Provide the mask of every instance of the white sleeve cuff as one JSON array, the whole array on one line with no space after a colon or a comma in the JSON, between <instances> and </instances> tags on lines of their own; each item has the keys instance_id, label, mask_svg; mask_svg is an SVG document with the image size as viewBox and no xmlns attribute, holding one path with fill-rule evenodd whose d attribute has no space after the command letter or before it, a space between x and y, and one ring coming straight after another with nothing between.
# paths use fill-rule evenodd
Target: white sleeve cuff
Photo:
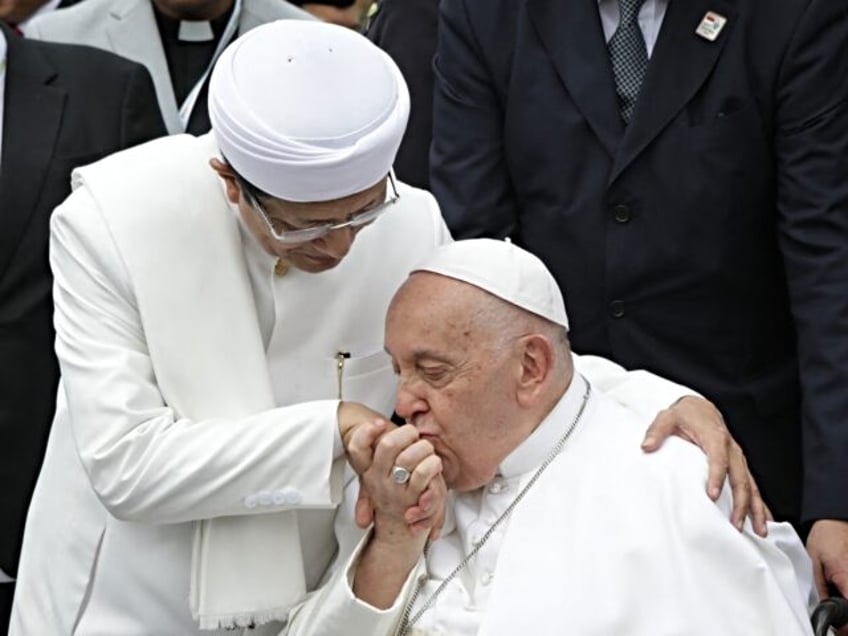
<instances>
[{"instance_id":1,"label":"white sleeve cuff","mask_svg":"<svg viewBox=\"0 0 848 636\"><path fill-rule=\"evenodd\" d=\"M360 557L371 535L370 531L361 540L343 567L339 568L327 584L291 613L289 623L285 632L286 636L337 636L341 634L365 634L378 636L395 633L400 622L406 604L420 577L427 576L423 555L412 570L392 606L384 610L378 609L354 596L352 584Z\"/></svg>"}]
</instances>

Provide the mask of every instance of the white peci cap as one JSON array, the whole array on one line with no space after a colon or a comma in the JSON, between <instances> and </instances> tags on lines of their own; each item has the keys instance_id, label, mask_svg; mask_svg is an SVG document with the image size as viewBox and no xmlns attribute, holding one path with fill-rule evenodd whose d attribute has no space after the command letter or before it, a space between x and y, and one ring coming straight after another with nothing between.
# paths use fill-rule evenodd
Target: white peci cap
<instances>
[{"instance_id":1,"label":"white peci cap","mask_svg":"<svg viewBox=\"0 0 848 636\"><path fill-rule=\"evenodd\" d=\"M223 156L244 179L273 197L300 202L325 201L354 194L377 184L390 170L407 124L410 105L408 90L401 73L390 57L360 34L339 26L308 20L281 20L256 27L230 44L218 60L211 76L208 101L212 130Z\"/></svg>"}]
</instances>

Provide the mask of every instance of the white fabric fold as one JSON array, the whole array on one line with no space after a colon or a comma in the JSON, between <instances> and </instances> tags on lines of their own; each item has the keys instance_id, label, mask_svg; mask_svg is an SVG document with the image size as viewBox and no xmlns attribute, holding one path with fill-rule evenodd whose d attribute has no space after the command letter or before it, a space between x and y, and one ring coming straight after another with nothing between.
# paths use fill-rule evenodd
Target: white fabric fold
<instances>
[{"instance_id":1,"label":"white fabric fold","mask_svg":"<svg viewBox=\"0 0 848 636\"><path fill-rule=\"evenodd\" d=\"M296 513L287 513L238 517L225 517L196 523L193 547L190 599L192 614L201 629L210 630L224 628L249 627L284 620L291 605L304 596L306 589L302 563L290 563L289 555L301 553ZM244 549L254 545L257 549Z\"/></svg>"}]
</instances>

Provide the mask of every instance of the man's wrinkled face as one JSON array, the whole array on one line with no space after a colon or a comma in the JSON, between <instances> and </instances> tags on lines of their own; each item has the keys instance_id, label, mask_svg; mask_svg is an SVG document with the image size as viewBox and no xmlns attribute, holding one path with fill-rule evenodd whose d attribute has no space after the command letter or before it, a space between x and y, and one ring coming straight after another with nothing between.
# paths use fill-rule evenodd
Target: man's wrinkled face
<instances>
[{"instance_id":1,"label":"man's wrinkled face","mask_svg":"<svg viewBox=\"0 0 848 636\"><path fill-rule=\"evenodd\" d=\"M423 439L430 441L443 462L443 474L448 487L463 491L478 488L493 478L500 463L519 442L523 434L516 425L518 415L515 402L515 385L520 373L520 361L514 349L490 329L480 324L474 308L473 295L485 293L470 285L431 273L420 272L412 275L395 296L386 318L385 345L399 379L396 409L398 415L415 425Z\"/></svg>"},{"instance_id":2,"label":"man's wrinkled face","mask_svg":"<svg viewBox=\"0 0 848 636\"><path fill-rule=\"evenodd\" d=\"M40 7L46 3L46 0L0 0L0 19L11 24L16 24L22 22L32 16Z\"/></svg>"},{"instance_id":3,"label":"man's wrinkled face","mask_svg":"<svg viewBox=\"0 0 848 636\"><path fill-rule=\"evenodd\" d=\"M317 273L331 269L338 265L349 252L358 233L368 225L350 226L334 230L317 239L294 243L279 242L273 235L269 223L276 231L281 233L312 228L316 226L345 223L354 217L378 206L386 200L387 179L382 179L377 184L355 194L330 201L301 203L266 197L253 201L234 177L231 169L218 159L211 161L212 167L225 182L227 196L231 203L238 205L240 215L251 233L267 253L282 259L295 268L308 273Z\"/></svg>"},{"instance_id":4,"label":"man's wrinkled face","mask_svg":"<svg viewBox=\"0 0 848 636\"><path fill-rule=\"evenodd\" d=\"M382 203L386 197L386 179L362 192L346 197L326 202L299 203L273 199L263 199L260 211L242 199L240 209L244 220L265 251L284 260L297 269L310 273L325 271L338 265L350 250L358 233L368 226L351 226L331 231L321 238L293 244L278 242L269 230L268 225L260 215L265 214L276 230L283 232L311 228L316 226L340 224Z\"/></svg>"}]
</instances>

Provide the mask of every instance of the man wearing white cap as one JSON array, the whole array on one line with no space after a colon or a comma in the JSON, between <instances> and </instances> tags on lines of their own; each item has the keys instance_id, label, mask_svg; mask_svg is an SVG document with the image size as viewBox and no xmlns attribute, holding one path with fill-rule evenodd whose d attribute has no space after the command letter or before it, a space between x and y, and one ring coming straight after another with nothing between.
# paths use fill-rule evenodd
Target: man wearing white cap
<instances>
[{"instance_id":1,"label":"man wearing white cap","mask_svg":"<svg viewBox=\"0 0 848 636\"><path fill-rule=\"evenodd\" d=\"M344 484L344 443L355 429L391 412L396 383L382 341L382 321L391 296L411 267L449 237L432 196L394 181L390 169L408 117L409 98L402 76L387 56L357 33L315 21L281 21L255 28L227 47L212 74L209 98L212 133L201 138L174 135L75 171L74 192L52 217L51 260L55 276L55 318L62 384L47 453L28 517L11 630L12 635L76 634L183 635L250 625L273 627L306 592L315 588L337 548L331 522ZM656 411L687 391L655 380ZM625 375L621 393L644 391L645 375ZM608 382L619 383L623 372L603 367ZM434 514L423 497L415 514Z\"/></svg>"},{"instance_id":2,"label":"man wearing white cap","mask_svg":"<svg viewBox=\"0 0 848 636\"><path fill-rule=\"evenodd\" d=\"M348 556L361 531L339 518L340 544L348 549L332 582L294 612L288 633L316 635L451 634L505 635L624 634L631 636L780 634L784 636L811 634L808 607L814 600L811 562L790 524L771 524L767 540L754 534L749 523L740 535L725 521L730 502L727 488L715 504L702 495L707 469L705 457L693 446L674 439L656 454L642 454L637 444L650 419L615 402L574 369L567 336L568 322L558 285L538 258L509 243L480 239L443 245L417 267L392 300L386 321L385 343L400 381L395 410L409 423L384 435L378 427L362 427L354 433L348 450L374 505L375 523L369 536ZM404 514L425 488L443 480L451 492L441 537L427 544L431 522L409 526Z\"/></svg>"},{"instance_id":3,"label":"man wearing white cap","mask_svg":"<svg viewBox=\"0 0 848 636\"><path fill-rule=\"evenodd\" d=\"M342 493L344 460L342 435L356 423L390 413L395 384L382 344L381 323L391 296L413 263L449 238L432 196L394 182L389 171L408 116L408 93L399 71L385 54L353 31L312 21L279 21L250 31L225 50L210 83L211 135L167 137L76 171L73 194L52 218L51 259L56 278L57 350L62 373L59 407L28 519L11 634L183 635L284 617L289 606L315 585L334 552L333 509Z\"/></svg>"}]
</instances>

